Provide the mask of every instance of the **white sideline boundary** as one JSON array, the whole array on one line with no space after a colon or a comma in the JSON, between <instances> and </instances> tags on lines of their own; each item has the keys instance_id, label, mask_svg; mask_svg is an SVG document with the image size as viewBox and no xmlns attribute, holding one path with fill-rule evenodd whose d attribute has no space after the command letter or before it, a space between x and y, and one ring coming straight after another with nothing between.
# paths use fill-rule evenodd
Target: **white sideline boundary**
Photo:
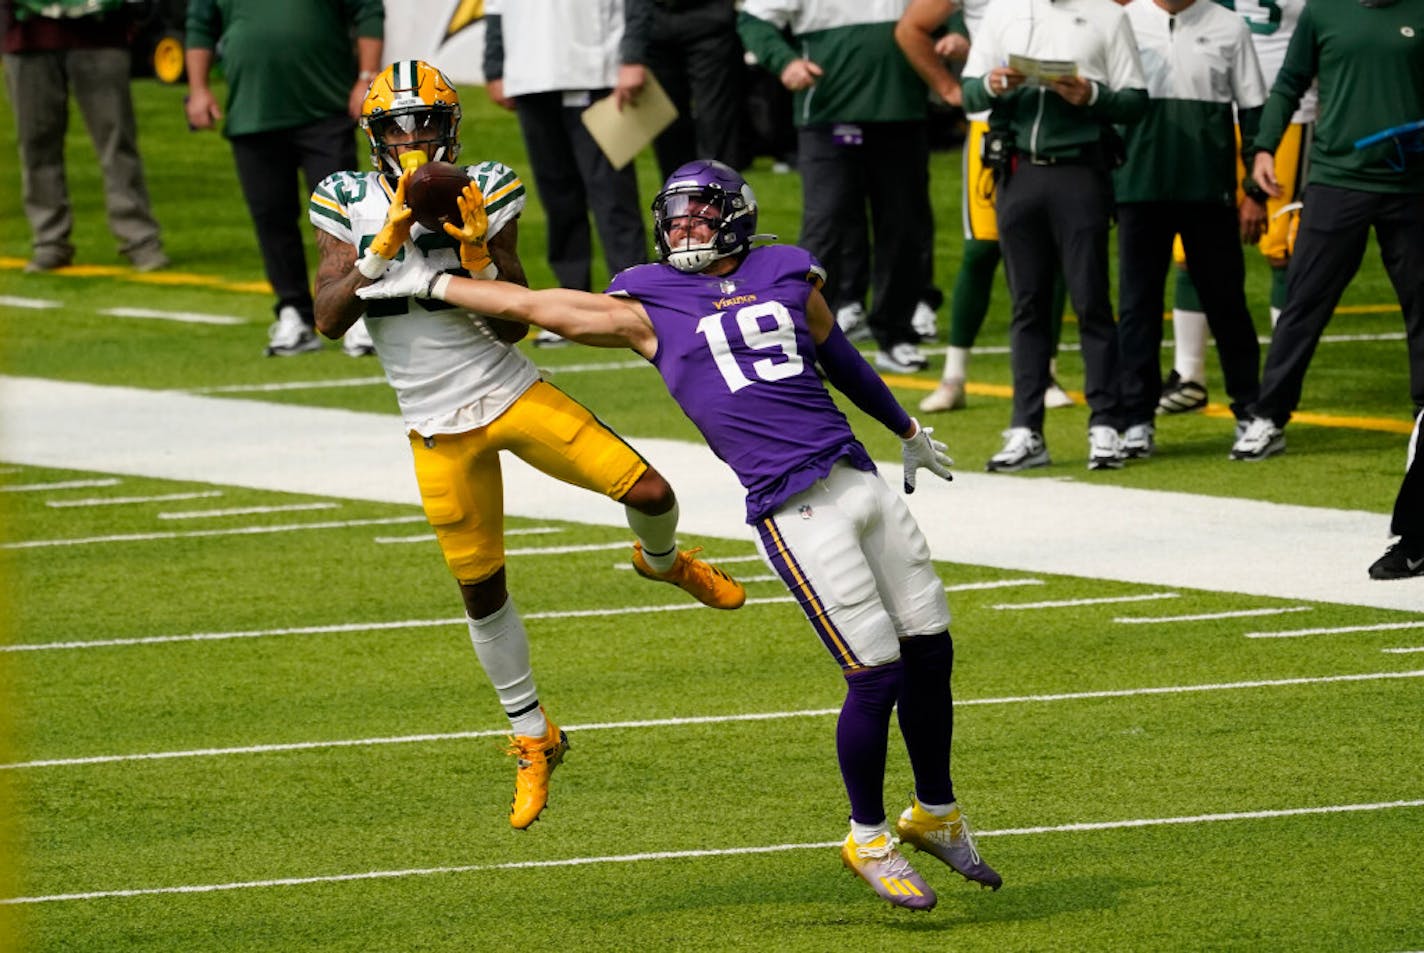
<instances>
[{"instance_id":1,"label":"white sideline boundary","mask_svg":"<svg viewBox=\"0 0 1424 953\"><path fill-rule=\"evenodd\" d=\"M1388 515L1028 477L958 471L953 484L925 478L909 501L937 559L998 568L1419 612L1424 611L1424 583L1370 581L1365 571L1388 539ZM0 457L9 462L412 505L418 502L400 420L397 416L16 377L0 377ZM627 436L670 479L680 496L684 534L749 540L740 488L730 471L701 444ZM621 507L559 483L506 455L505 486L507 513L519 516L624 526ZM1287 458L1254 465L1264 477L1291 464ZM900 480L900 465L881 466L892 486Z\"/></svg>"},{"instance_id":2,"label":"white sideline boundary","mask_svg":"<svg viewBox=\"0 0 1424 953\"><path fill-rule=\"evenodd\" d=\"M838 841L799 843L566 858L323 875L237 882L105 890L24 897L0 898L0 906L163 895L204 893L442 875L454 875L492 871L634 863L781 853L799 850L832 850L843 843ZM975 837L1024 836L1066 833L1081 833L1175 825L1255 821L1281 818L1381 811L1424 807L1424 798L1378 802L1271 809L1182 816L1071 823L1059 825L975 831Z\"/></svg>"}]
</instances>

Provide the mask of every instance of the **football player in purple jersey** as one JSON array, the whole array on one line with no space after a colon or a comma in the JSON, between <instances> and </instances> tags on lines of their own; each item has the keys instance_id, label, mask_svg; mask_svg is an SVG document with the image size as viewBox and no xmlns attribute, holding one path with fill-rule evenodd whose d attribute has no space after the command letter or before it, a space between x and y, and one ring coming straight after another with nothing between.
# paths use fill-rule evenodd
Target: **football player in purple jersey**
<instances>
[{"instance_id":1,"label":"football player in purple jersey","mask_svg":"<svg viewBox=\"0 0 1424 953\"><path fill-rule=\"evenodd\" d=\"M886 485L816 372L818 364L828 382L902 439L905 493L913 492L919 467L950 480L945 447L909 416L839 328L820 290L826 273L810 253L793 246L752 247L758 212L753 192L740 175L721 163L701 159L678 168L653 202L653 217L660 262L623 270L603 295L564 289L533 290L510 283L437 274L397 276L360 289L363 297L410 295L438 298L483 314L532 324L592 346L631 348L658 368L671 395L745 487L747 518L764 558L799 601L813 628L842 669L848 688L837 725L837 753L850 804L851 830L841 850L842 862L893 905L928 910L936 894L896 849L896 837L932 854L969 879L997 890L1003 880L981 859L954 793L950 774L952 645L946 596L923 535L903 499ZM883 791L891 711L896 709L916 784L910 804L892 825L885 813Z\"/></svg>"}]
</instances>

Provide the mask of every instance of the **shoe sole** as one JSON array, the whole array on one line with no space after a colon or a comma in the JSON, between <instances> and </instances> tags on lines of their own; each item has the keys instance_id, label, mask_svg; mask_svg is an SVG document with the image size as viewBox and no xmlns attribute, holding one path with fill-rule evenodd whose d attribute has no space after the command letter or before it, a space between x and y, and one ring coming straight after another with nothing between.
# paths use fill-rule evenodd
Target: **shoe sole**
<instances>
[{"instance_id":1,"label":"shoe sole","mask_svg":"<svg viewBox=\"0 0 1424 953\"><path fill-rule=\"evenodd\" d=\"M1040 456L1030 456L1016 463L1008 464L997 464L992 460L986 463L986 472L1019 472L1023 470L1038 468L1050 465L1051 460L1045 452Z\"/></svg>"},{"instance_id":2,"label":"shoe sole","mask_svg":"<svg viewBox=\"0 0 1424 953\"><path fill-rule=\"evenodd\" d=\"M1115 458L1095 460L1090 459L1086 467L1091 471L1115 470L1124 468L1125 460L1124 456Z\"/></svg>"},{"instance_id":3,"label":"shoe sole","mask_svg":"<svg viewBox=\"0 0 1424 953\"><path fill-rule=\"evenodd\" d=\"M1274 445L1269 446L1259 453L1239 453L1234 450L1229 453L1228 458L1233 461L1244 462L1258 462L1285 452L1285 446L1283 440L1278 446Z\"/></svg>"}]
</instances>

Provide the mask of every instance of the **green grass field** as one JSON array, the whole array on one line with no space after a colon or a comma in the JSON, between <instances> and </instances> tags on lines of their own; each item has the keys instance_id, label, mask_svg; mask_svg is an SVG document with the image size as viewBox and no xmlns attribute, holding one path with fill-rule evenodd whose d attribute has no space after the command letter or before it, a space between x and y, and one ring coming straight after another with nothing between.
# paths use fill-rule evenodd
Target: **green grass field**
<instances>
[{"instance_id":1,"label":"green grass field","mask_svg":"<svg viewBox=\"0 0 1424 953\"><path fill-rule=\"evenodd\" d=\"M542 698L573 740L544 819L522 834L505 822L513 766L500 750L505 721L468 645L456 592L414 506L342 499L336 473L327 496L14 464L0 451L0 564L9 583L0 635L0 947L34 951L793 950L1373 950L1424 950L1424 788L1421 784L1424 614L1173 588L946 563L957 653L955 787L1005 888L981 892L929 858L910 857L941 897L929 915L892 910L838 867L846 810L831 743L842 680L739 526L719 538L683 537L746 579L752 604L732 614L700 609L625 570L627 533L620 528L511 518L510 582L529 625ZM154 205L176 268L150 277L126 272L103 225L96 168L77 116L71 121L70 177L82 274L20 275L29 248L13 173L0 184L0 366L10 375L395 414L376 363L327 351L287 361L260 357L271 306L225 143L184 129L179 88L134 85ZM1207 415L1162 422L1158 458L1109 475L1082 469L1084 408L1051 412L1047 434L1059 465L1026 477L1230 497L1387 513L1399 482L1410 409L1399 309L1373 251L1332 326L1314 364L1287 455L1257 466L1227 464L1231 421ZM629 355L568 348L537 353L563 386L629 437L696 438L651 373L607 371ZM933 422L964 469L979 470L1008 420L1007 400L980 392L966 411ZM528 167L513 118L466 91L465 155ZM958 153L934 156L939 280L948 287L958 258ZM800 184L762 162L748 174L762 201L762 229L795 240ZM1000 287L971 374L985 385L1007 385L1006 294ZM532 284L547 286L542 213L532 195L520 240ZM238 317L236 325L128 318L103 313L115 307ZM903 754L892 747L886 805L897 810L911 783ZM1250 299L1265 334L1265 266L1252 260ZM935 372L891 382L908 406L932 386ZM894 441L852 415L876 458L893 459ZM14 154L13 121L0 97L0 154ZM1066 352L1062 375L1071 391L1081 386L1081 364ZM657 187L647 155L639 166L646 201ZM1114 540L1083 540L1085 574L1097 548ZM1318 628L1356 632L1248 639ZM274 434L273 455L302 454Z\"/></svg>"}]
</instances>

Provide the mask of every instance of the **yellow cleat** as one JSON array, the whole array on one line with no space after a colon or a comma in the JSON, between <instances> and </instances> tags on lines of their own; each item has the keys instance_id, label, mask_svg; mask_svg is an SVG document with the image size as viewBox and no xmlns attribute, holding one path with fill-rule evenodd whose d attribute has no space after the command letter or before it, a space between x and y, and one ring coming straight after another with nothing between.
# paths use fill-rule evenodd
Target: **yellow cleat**
<instances>
[{"instance_id":1,"label":"yellow cleat","mask_svg":"<svg viewBox=\"0 0 1424 953\"><path fill-rule=\"evenodd\" d=\"M935 906L937 899L934 892L896 849L892 840L886 835L882 834L863 845L856 842L853 835L848 836L841 849L842 862L845 867L868 884L876 894L895 906L911 909L928 910Z\"/></svg>"},{"instance_id":2,"label":"yellow cleat","mask_svg":"<svg viewBox=\"0 0 1424 953\"><path fill-rule=\"evenodd\" d=\"M561 763L569 745L566 734L550 720L545 737L511 736L506 753L517 757L515 794L511 805L510 822L515 829L522 830L528 828L540 815L547 803L549 780L554 769Z\"/></svg>"},{"instance_id":3,"label":"yellow cleat","mask_svg":"<svg viewBox=\"0 0 1424 953\"><path fill-rule=\"evenodd\" d=\"M937 857L968 880L997 891L1002 885L1002 877L980 857L969 825L956 804L946 817L939 817L924 810L917 799L912 799L911 806L904 811L896 823L896 833L902 842Z\"/></svg>"},{"instance_id":4,"label":"yellow cleat","mask_svg":"<svg viewBox=\"0 0 1424 953\"><path fill-rule=\"evenodd\" d=\"M654 571L645 560L640 542L635 542L632 563L636 572L643 577L676 585L709 607L720 609L736 609L744 604L746 596L743 586L722 570L694 557L701 551L701 547L677 553L675 564L667 571L662 573Z\"/></svg>"}]
</instances>

